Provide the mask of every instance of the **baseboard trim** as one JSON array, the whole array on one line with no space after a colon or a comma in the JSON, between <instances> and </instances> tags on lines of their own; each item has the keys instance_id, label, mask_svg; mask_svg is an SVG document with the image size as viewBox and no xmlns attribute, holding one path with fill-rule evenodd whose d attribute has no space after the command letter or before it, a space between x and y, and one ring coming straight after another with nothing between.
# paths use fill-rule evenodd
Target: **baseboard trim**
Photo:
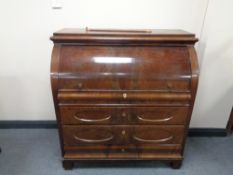
<instances>
[{"instance_id":1,"label":"baseboard trim","mask_svg":"<svg viewBox=\"0 0 233 175\"><path fill-rule=\"evenodd\" d=\"M57 127L57 122L55 121L0 121L0 129L56 129ZM191 137L222 137L227 136L227 132L225 128L190 128L189 131L188 135Z\"/></svg>"},{"instance_id":2,"label":"baseboard trim","mask_svg":"<svg viewBox=\"0 0 233 175\"><path fill-rule=\"evenodd\" d=\"M41 121L20 121L22 120L18 121L18 120L16 121L0 121L0 129L34 129L32 128L39 129L47 129L45 128L49 129L53 129L57 128L57 124L56 121L43 121L45 120Z\"/></svg>"},{"instance_id":3,"label":"baseboard trim","mask_svg":"<svg viewBox=\"0 0 233 175\"><path fill-rule=\"evenodd\" d=\"M189 131L188 135L190 136L188 137L223 137L227 136L227 132L226 129L222 128L190 128Z\"/></svg>"}]
</instances>

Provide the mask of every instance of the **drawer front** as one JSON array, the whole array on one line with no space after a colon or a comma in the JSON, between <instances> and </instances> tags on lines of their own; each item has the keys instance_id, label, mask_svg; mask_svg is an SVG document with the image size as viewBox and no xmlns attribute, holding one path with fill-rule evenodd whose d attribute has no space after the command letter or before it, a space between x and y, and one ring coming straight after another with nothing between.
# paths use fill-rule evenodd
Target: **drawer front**
<instances>
[{"instance_id":1,"label":"drawer front","mask_svg":"<svg viewBox=\"0 0 233 175\"><path fill-rule=\"evenodd\" d=\"M116 117L117 112L117 108L97 107L61 107L59 108L60 110L61 122L64 124L115 124L120 123L120 118Z\"/></svg>"},{"instance_id":2,"label":"drawer front","mask_svg":"<svg viewBox=\"0 0 233 175\"><path fill-rule=\"evenodd\" d=\"M76 126L78 125L74 126L63 126L63 134L64 144L67 146L88 146L92 147L97 145L98 146L103 146L115 144L122 144L129 140L128 135L129 132L126 132L126 128L124 127L118 127L102 125L94 126L93 125L87 126L82 125Z\"/></svg>"},{"instance_id":3,"label":"drawer front","mask_svg":"<svg viewBox=\"0 0 233 175\"><path fill-rule=\"evenodd\" d=\"M189 91L190 89L191 69L189 61L189 54L186 47L148 47L126 46L122 47L116 46L85 46L63 45L60 54L61 58L59 74L60 79L59 82L59 88L64 89L96 90L162 90L185 91Z\"/></svg>"},{"instance_id":4,"label":"drawer front","mask_svg":"<svg viewBox=\"0 0 233 175\"><path fill-rule=\"evenodd\" d=\"M153 124L160 125L171 124L182 125L186 123L186 121L189 109L188 107L131 107L127 108L115 107L76 107L60 106L60 113L62 124L78 124L89 125L96 124L94 125L109 124Z\"/></svg>"},{"instance_id":5,"label":"drawer front","mask_svg":"<svg viewBox=\"0 0 233 175\"><path fill-rule=\"evenodd\" d=\"M148 80L144 79L139 81L134 78L130 78L123 80L124 79L118 80L120 79L117 80L113 78L102 78L104 79L99 78L99 77L93 80L94 79L80 79L78 75L66 75L60 74L61 78L59 80L59 88L62 89L86 90L155 90L172 91L176 91L174 92L180 91L184 91L185 92L190 91L190 79L172 80L171 79L165 80Z\"/></svg>"},{"instance_id":6,"label":"drawer front","mask_svg":"<svg viewBox=\"0 0 233 175\"><path fill-rule=\"evenodd\" d=\"M144 148L135 146L137 145L128 144L126 145L111 145L99 147L100 146L85 146L65 147L65 155L64 157L68 159L136 159L141 159L146 160L144 159L153 160L159 160L162 158L174 157L181 158L181 154L180 153L183 147L179 144L175 145L174 144L160 145L156 145L150 146L148 149L148 146Z\"/></svg>"},{"instance_id":7,"label":"drawer front","mask_svg":"<svg viewBox=\"0 0 233 175\"><path fill-rule=\"evenodd\" d=\"M105 159L107 158L112 159L116 159L137 158L139 157L138 150L135 145L129 144L125 145L104 145L100 146L96 145L75 146L71 147L69 146L65 146L65 157L67 158L86 159Z\"/></svg>"},{"instance_id":8,"label":"drawer front","mask_svg":"<svg viewBox=\"0 0 233 175\"><path fill-rule=\"evenodd\" d=\"M151 125L143 126L129 126L125 125L119 126L110 126L100 125L98 126L63 126L63 135L64 145L68 147L77 146L91 146L89 147L97 146L101 146L105 147L111 145L118 145L133 144L140 148L148 147L152 148L153 145L180 144L182 143L184 128L183 126L155 126Z\"/></svg>"},{"instance_id":9,"label":"drawer front","mask_svg":"<svg viewBox=\"0 0 233 175\"><path fill-rule=\"evenodd\" d=\"M149 92L143 91L144 92L133 91L129 92L125 91L113 92L99 91L94 92L92 91L81 92L75 91L59 91L58 94L58 99L59 103L76 104L130 104L165 104L169 105L176 104L181 105L190 104L191 98L191 93L182 93L162 92L153 92L147 91Z\"/></svg>"},{"instance_id":10,"label":"drawer front","mask_svg":"<svg viewBox=\"0 0 233 175\"><path fill-rule=\"evenodd\" d=\"M166 126L160 125L158 126L149 125L145 126L138 126L132 127L132 133L130 134L131 142L138 146L139 147L145 148L143 147L148 146L152 148L151 146L154 145L173 144L181 144L182 142L184 130L184 126Z\"/></svg>"},{"instance_id":11,"label":"drawer front","mask_svg":"<svg viewBox=\"0 0 233 175\"><path fill-rule=\"evenodd\" d=\"M189 110L189 107L137 107L133 108L130 108L129 111L129 119L130 123L135 124L150 124L163 125L172 124L179 125L183 125L186 123Z\"/></svg>"}]
</instances>

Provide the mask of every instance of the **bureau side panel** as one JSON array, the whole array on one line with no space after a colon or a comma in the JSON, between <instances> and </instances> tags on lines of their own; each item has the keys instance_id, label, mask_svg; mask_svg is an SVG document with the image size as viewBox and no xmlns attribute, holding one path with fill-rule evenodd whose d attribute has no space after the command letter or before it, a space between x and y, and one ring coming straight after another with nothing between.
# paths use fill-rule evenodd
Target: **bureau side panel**
<instances>
[{"instance_id":1,"label":"bureau side panel","mask_svg":"<svg viewBox=\"0 0 233 175\"><path fill-rule=\"evenodd\" d=\"M187 120L187 124L185 126L184 139L182 145L182 155L184 151L185 142L186 144L186 139L190 122L192 114L195 101L197 89L198 87L199 69L198 62L198 58L195 49L193 45L188 45L187 48L189 54L189 58L191 71L191 96L189 112Z\"/></svg>"},{"instance_id":2,"label":"bureau side panel","mask_svg":"<svg viewBox=\"0 0 233 175\"><path fill-rule=\"evenodd\" d=\"M58 94L58 86L59 76L60 58L60 53L62 45L60 44L54 44L51 59L50 76L53 99L55 111L57 122L58 129L59 133L60 141L60 147L62 152L62 156L64 156L63 140L61 123L59 109L57 96Z\"/></svg>"}]
</instances>

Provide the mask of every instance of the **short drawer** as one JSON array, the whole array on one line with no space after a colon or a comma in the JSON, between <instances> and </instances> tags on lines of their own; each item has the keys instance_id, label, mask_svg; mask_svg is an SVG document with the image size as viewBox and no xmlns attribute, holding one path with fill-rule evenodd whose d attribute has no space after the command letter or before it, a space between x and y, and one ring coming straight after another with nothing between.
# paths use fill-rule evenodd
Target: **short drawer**
<instances>
[{"instance_id":1,"label":"short drawer","mask_svg":"<svg viewBox=\"0 0 233 175\"><path fill-rule=\"evenodd\" d=\"M189 111L189 107L136 107L134 108L130 108L129 110L125 115L129 117L129 119L130 123L137 124L154 124L158 125L171 124L182 125L186 123Z\"/></svg>"},{"instance_id":2,"label":"short drawer","mask_svg":"<svg viewBox=\"0 0 233 175\"><path fill-rule=\"evenodd\" d=\"M63 126L63 135L64 145L67 146L77 146L84 147L82 146L88 147L99 146L103 146L115 144L121 144L125 143L125 141L129 140L128 137L128 131L126 135L126 128L124 127L119 127L103 125L76 125L74 126Z\"/></svg>"},{"instance_id":3,"label":"short drawer","mask_svg":"<svg viewBox=\"0 0 233 175\"><path fill-rule=\"evenodd\" d=\"M115 124L120 123L118 118L116 116L118 108L96 107L70 107L64 106L59 108L62 124Z\"/></svg>"},{"instance_id":4,"label":"short drawer","mask_svg":"<svg viewBox=\"0 0 233 175\"><path fill-rule=\"evenodd\" d=\"M187 107L127 107L129 108L121 107L75 107L61 106L59 107L62 124L78 124L89 125L96 124L94 125L105 124L154 124L159 125L172 124L181 125L185 124L188 116L189 108Z\"/></svg>"},{"instance_id":5,"label":"short drawer","mask_svg":"<svg viewBox=\"0 0 233 175\"><path fill-rule=\"evenodd\" d=\"M96 126L90 125L88 126L63 126L63 135L64 145L69 147L70 146L88 146L92 147L94 146L98 146L119 145L132 144L142 148L148 146L152 149L151 145L175 144L181 144L183 139L184 126L161 126L163 125L157 126L150 125L144 126L129 126L125 125L119 126L112 126L100 125Z\"/></svg>"},{"instance_id":6,"label":"short drawer","mask_svg":"<svg viewBox=\"0 0 233 175\"><path fill-rule=\"evenodd\" d=\"M154 148L150 146L152 145L156 145L173 144L181 144L183 139L184 127L185 126L173 126L175 125L170 126L158 125L160 126L153 125L149 125L145 126L133 126L130 135L130 142L136 145L138 146L136 147L146 148L144 147L148 146L153 149Z\"/></svg>"}]
</instances>

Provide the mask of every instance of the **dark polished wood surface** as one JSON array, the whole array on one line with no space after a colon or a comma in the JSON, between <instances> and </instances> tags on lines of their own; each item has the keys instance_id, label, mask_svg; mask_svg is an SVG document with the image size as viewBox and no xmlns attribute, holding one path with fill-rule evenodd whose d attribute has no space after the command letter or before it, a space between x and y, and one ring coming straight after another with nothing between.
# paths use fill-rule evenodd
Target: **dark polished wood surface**
<instances>
[{"instance_id":1,"label":"dark polished wood surface","mask_svg":"<svg viewBox=\"0 0 233 175\"><path fill-rule=\"evenodd\" d=\"M110 44L115 45L120 45L124 44L131 45L136 45L140 44L149 45L153 44L161 45L161 43L166 44L170 44L168 45L175 44L179 45L182 44L194 44L198 41L194 34L189 33L182 30L146 30L146 32L138 30L121 31L112 29L108 30L99 30L91 29L93 30L79 29L62 29L62 30L55 32L51 38L55 43L73 43L81 45L83 44L87 46L88 45L106 45Z\"/></svg>"},{"instance_id":2,"label":"dark polished wood surface","mask_svg":"<svg viewBox=\"0 0 233 175\"><path fill-rule=\"evenodd\" d=\"M60 109L61 119L61 123L70 125L74 124L93 125L109 124L113 125L124 124L154 124L158 125L175 124L180 125L178 124L184 125L187 117L189 108L187 107L91 107L61 106Z\"/></svg>"},{"instance_id":3,"label":"dark polished wood surface","mask_svg":"<svg viewBox=\"0 0 233 175\"><path fill-rule=\"evenodd\" d=\"M227 134L228 135L232 134L233 130L233 108L232 108L229 118L226 128Z\"/></svg>"},{"instance_id":4,"label":"dark polished wood surface","mask_svg":"<svg viewBox=\"0 0 233 175\"><path fill-rule=\"evenodd\" d=\"M130 30L88 29L64 29L54 33L51 39L54 43L51 65L51 82L54 102L58 124L64 169L70 169L76 160L162 160L171 161L172 168L180 168L182 161L185 142L197 89L198 77L198 69L197 58L194 45L197 40L193 34L180 30Z\"/></svg>"}]
</instances>

